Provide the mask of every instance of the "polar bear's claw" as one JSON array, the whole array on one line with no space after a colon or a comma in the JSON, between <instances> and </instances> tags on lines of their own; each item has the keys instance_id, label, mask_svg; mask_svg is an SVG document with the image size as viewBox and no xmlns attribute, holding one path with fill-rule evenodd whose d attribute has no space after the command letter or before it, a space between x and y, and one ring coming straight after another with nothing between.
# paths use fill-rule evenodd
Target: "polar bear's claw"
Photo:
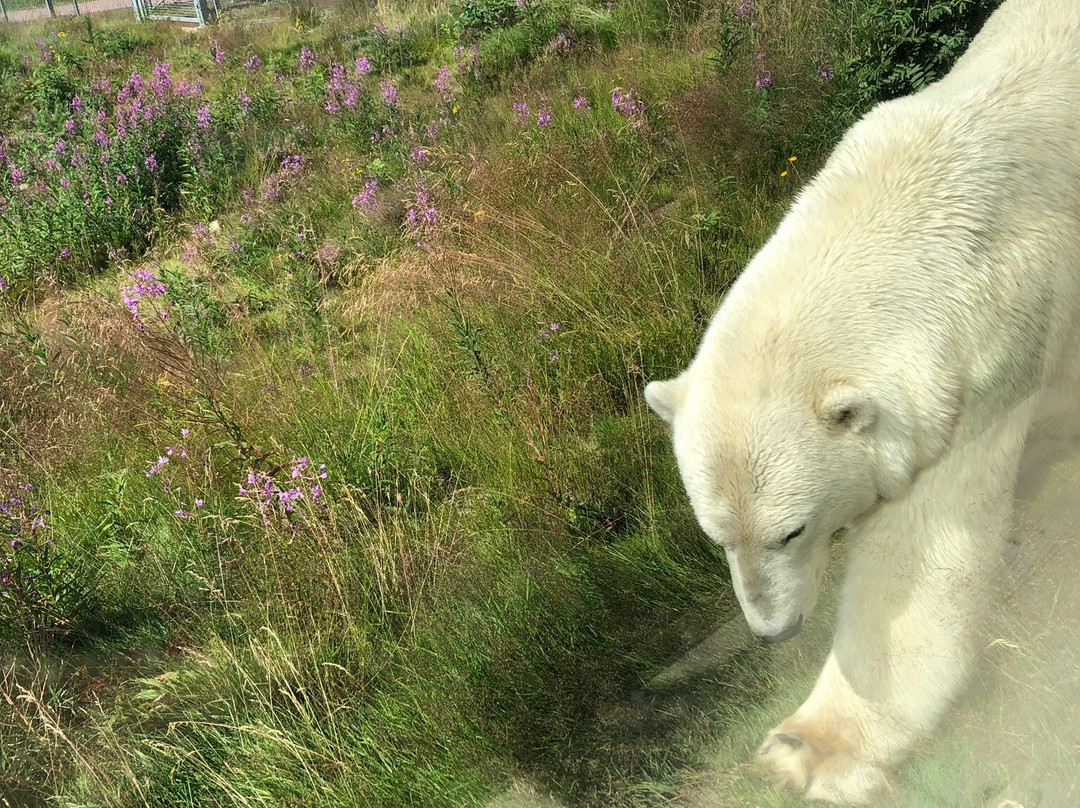
<instances>
[{"instance_id":1,"label":"polar bear's claw","mask_svg":"<svg viewBox=\"0 0 1080 808\"><path fill-rule=\"evenodd\" d=\"M811 739L808 732L783 725L770 733L758 751L758 761L780 784L799 792L809 799L820 800L841 805L865 805L887 785L884 772L871 762L862 760L836 739L824 738Z\"/></svg>"}]
</instances>

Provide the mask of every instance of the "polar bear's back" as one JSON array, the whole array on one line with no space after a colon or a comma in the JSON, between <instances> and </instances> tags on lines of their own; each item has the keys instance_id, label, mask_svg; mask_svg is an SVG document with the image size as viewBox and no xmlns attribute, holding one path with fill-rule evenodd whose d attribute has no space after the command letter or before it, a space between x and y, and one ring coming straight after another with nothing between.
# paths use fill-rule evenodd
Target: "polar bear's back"
<instances>
[{"instance_id":1,"label":"polar bear's back","mask_svg":"<svg viewBox=\"0 0 1080 808\"><path fill-rule=\"evenodd\" d=\"M915 95L880 104L846 134L818 176L803 191L781 225L733 287L705 337L697 362L718 376L761 390L816 386L822 378L879 379L892 374L896 385L931 392L948 386L970 403L1032 385L1056 355L1070 322L1080 315L1080 0L1006 0L948 76Z\"/></svg>"},{"instance_id":2,"label":"polar bear's back","mask_svg":"<svg viewBox=\"0 0 1080 808\"><path fill-rule=\"evenodd\" d=\"M1080 3L1075 0L1007 0L988 20L976 38L946 78L949 84L975 84L1004 70L1024 70L1025 66L1045 62L1076 62L1080 57Z\"/></svg>"}]
</instances>

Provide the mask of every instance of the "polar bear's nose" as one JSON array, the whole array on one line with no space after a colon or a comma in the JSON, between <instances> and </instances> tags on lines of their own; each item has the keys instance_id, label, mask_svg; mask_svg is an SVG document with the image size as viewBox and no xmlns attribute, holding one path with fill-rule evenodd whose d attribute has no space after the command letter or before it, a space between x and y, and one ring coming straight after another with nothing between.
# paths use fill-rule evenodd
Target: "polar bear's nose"
<instances>
[{"instance_id":1,"label":"polar bear's nose","mask_svg":"<svg viewBox=\"0 0 1080 808\"><path fill-rule=\"evenodd\" d=\"M800 632L803 621L803 617L800 613L798 620L790 626L779 633L767 636L759 635L759 639L766 644L773 644L783 642L795 636Z\"/></svg>"}]
</instances>

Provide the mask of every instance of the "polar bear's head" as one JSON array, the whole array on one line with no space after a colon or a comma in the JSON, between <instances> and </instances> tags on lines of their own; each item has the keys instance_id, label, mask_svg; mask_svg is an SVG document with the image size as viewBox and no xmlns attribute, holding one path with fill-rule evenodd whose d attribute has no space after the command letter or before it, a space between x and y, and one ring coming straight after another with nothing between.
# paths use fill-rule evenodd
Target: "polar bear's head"
<instances>
[{"instance_id":1,"label":"polar bear's head","mask_svg":"<svg viewBox=\"0 0 1080 808\"><path fill-rule=\"evenodd\" d=\"M674 449L680 472L697 518L705 533L725 550L737 597L751 630L766 642L780 642L795 635L816 602L832 535L887 496L910 474L910 468L882 469L877 425L882 413L873 396L856 385L839 383L801 394L778 396L759 384L720 384L715 373L703 372L698 362L675 380L649 383L645 391L647 402L672 428Z\"/></svg>"}]
</instances>

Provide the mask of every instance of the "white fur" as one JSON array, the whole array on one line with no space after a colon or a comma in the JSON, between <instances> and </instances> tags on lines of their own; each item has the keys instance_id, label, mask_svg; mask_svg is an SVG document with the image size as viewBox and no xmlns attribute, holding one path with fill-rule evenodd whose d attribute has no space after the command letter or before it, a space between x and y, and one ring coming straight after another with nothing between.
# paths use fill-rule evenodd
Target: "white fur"
<instances>
[{"instance_id":1,"label":"white fur","mask_svg":"<svg viewBox=\"0 0 1080 808\"><path fill-rule=\"evenodd\" d=\"M881 104L853 127L725 297L690 367L676 379L647 385L646 400L672 427L674 450L692 505L703 530L727 552L734 588L752 631L766 638L788 636L813 609L831 535L850 526L852 545L833 650L808 701L765 740L759 758L779 779L812 797L847 804L868 802L919 737L932 730L965 681L987 584L1010 520L1012 490L1023 442L1044 391L1055 382L1063 356L1075 350L1080 292L1080 5L1076 0L1007 0L948 76L914 96ZM805 524L803 532L782 548L782 539Z\"/></svg>"}]
</instances>

